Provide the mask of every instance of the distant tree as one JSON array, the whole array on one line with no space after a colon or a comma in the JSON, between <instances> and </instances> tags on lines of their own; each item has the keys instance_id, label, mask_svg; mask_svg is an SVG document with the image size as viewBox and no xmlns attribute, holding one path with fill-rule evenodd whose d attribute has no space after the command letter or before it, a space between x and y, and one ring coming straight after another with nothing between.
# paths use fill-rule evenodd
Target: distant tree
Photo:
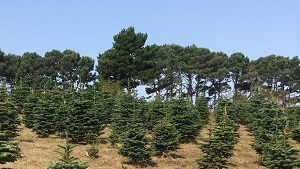
<instances>
[{"instance_id":1,"label":"distant tree","mask_svg":"<svg viewBox=\"0 0 300 169\"><path fill-rule=\"evenodd\" d=\"M30 90L29 86L25 84L26 85L18 85L11 89L10 96L9 96L11 101L14 105L18 113L21 113L22 110L25 102L26 102L26 100L30 92Z\"/></svg>"},{"instance_id":2,"label":"distant tree","mask_svg":"<svg viewBox=\"0 0 300 169\"><path fill-rule=\"evenodd\" d=\"M59 76L61 60L63 56L63 53L61 51L57 50L53 50L49 52L47 52L45 53L43 61L44 68L43 71L44 75L52 80L53 83L58 83L59 81Z\"/></svg>"},{"instance_id":3,"label":"distant tree","mask_svg":"<svg viewBox=\"0 0 300 169\"><path fill-rule=\"evenodd\" d=\"M99 55L98 60L98 64L96 69L99 74L100 79L105 79L117 80L121 82L121 86L124 87L134 88L139 85L139 78L143 78L144 83L148 80L142 77L143 75L151 76L151 73L146 73L147 69L148 71L154 70L152 66L153 64L151 57L153 55L153 51L155 47L144 47L148 34L139 33L135 33L135 29L132 27L128 27L130 28L120 30L122 31L113 37L114 41L112 48Z\"/></svg>"},{"instance_id":4,"label":"distant tree","mask_svg":"<svg viewBox=\"0 0 300 169\"><path fill-rule=\"evenodd\" d=\"M5 54L0 48L0 73L1 71L0 76L0 82L4 83L3 82L3 80L4 80L6 76L3 69L4 62L4 58Z\"/></svg>"},{"instance_id":5,"label":"distant tree","mask_svg":"<svg viewBox=\"0 0 300 169\"><path fill-rule=\"evenodd\" d=\"M34 109L37 105L37 103L39 99L39 91L32 89L26 99L24 103L23 109L22 110L23 114L22 117L22 121L25 126L29 128L33 128L34 124L35 115L34 114Z\"/></svg>"},{"instance_id":6,"label":"distant tree","mask_svg":"<svg viewBox=\"0 0 300 169\"><path fill-rule=\"evenodd\" d=\"M0 64L0 76L2 79L2 81L4 77L5 79L7 84L9 84L11 88L12 87L18 83L20 79L21 78L17 77L17 71L20 67L21 60L21 56L17 55L10 54L4 55Z\"/></svg>"},{"instance_id":7,"label":"distant tree","mask_svg":"<svg viewBox=\"0 0 300 169\"><path fill-rule=\"evenodd\" d=\"M197 53L197 61L195 61L195 70L196 75L195 78L196 82L195 87L195 97L197 98L201 95L205 95L209 89L209 85L208 84L209 80L210 68L209 62L213 57L209 49L203 48L198 48Z\"/></svg>"},{"instance_id":8,"label":"distant tree","mask_svg":"<svg viewBox=\"0 0 300 169\"><path fill-rule=\"evenodd\" d=\"M227 61L227 66L229 70L231 79L232 83L233 81L234 89L234 94L236 95L238 91L238 89L242 89L242 85L244 81L245 82L247 75L246 76L247 72L249 63L249 58L247 57L243 54L239 52L237 52L232 54L231 54Z\"/></svg>"},{"instance_id":9,"label":"distant tree","mask_svg":"<svg viewBox=\"0 0 300 169\"><path fill-rule=\"evenodd\" d=\"M21 60L19 67L15 70L16 72L16 79L14 80L17 80L24 84L31 86L35 85L36 86L41 86L40 83L41 77L42 61L42 57L36 53L34 52L32 53L28 52L27 52L22 55Z\"/></svg>"},{"instance_id":10,"label":"distant tree","mask_svg":"<svg viewBox=\"0 0 300 169\"><path fill-rule=\"evenodd\" d=\"M93 81L95 78L95 74L92 73L92 72L94 69L94 60L90 57L86 56L82 56L84 57L81 57L78 63L78 67L76 71L76 73L78 76L79 81L78 79L77 85L82 85L82 87L87 87L89 82Z\"/></svg>"},{"instance_id":11,"label":"distant tree","mask_svg":"<svg viewBox=\"0 0 300 169\"><path fill-rule=\"evenodd\" d=\"M125 133L130 129L130 125L137 122L141 123L141 119L138 119L139 109L139 105L137 98L136 98L131 95L127 93L121 93L116 101L114 108L114 111L112 115L112 121L111 125L112 131L111 135L108 137L113 146L115 142L121 142L125 137Z\"/></svg>"},{"instance_id":12,"label":"distant tree","mask_svg":"<svg viewBox=\"0 0 300 169\"><path fill-rule=\"evenodd\" d=\"M76 71L79 65L80 58L81 58L79 53L74 52L76 51L70 50L66 50L62 52L63 56L60 60L59 65L60 69L59 73L60 77L62 80L62 82L68 84L66 85L72 84L73 86L78 79L78 75L77 77Z\"/></svg>"}]
</instances>

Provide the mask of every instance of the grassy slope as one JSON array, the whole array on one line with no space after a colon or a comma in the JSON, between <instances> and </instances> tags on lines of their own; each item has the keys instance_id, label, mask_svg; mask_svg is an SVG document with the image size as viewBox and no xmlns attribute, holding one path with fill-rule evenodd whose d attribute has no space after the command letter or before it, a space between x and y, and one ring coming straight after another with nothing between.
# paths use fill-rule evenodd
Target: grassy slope
<instances>
[{"instance_id":1,"label":"grassy slope","mask_svg":"<svg viewBox=\"0 0 300 169\"><path fill-rule=\"evenodd\" d=\"M47 168L50 161L56 161L61 157L54 151L58 150L56 144L64 145L65 140L56 137L52 137L43 139L36 136L36 134L29 129L21 126L20 136L15 139L21 140L20 145L21 151L23 158L13 163L8 163L0 167L20 169L40 169ZM200 132L200 135L195 143L182 144L180 149L172 154L169 158L163 158L153 157L153 162L157 164L146 168L172 169L193 169L198 168L197 163L194 161L202 156L202 152L198 147L201 142L201 139L207 137L208 133L208 129L210 125L206 125ZM84 144L75 148L72 155L78 158L82 161L88 161L90 165L90 169L121 169L121 161L126 161L126 159L117 154L117 149L111 148L107 140L110 130L105 128L104 134L100 136L99 153L100 157L96 159L92 160L87 157ZM254 150L250 147L254 137L247 131L244 126L241 126L239 131L240 133L240 138L238 143L235 147L234 156L229 161L229 168L238 169L258 169L265 168L256 164L258 157ZM125 165L128 169L137 168L137 167L129 165ZM214 124L214 120L211 115L212 124Z\"/></svg>"}]
</instances>

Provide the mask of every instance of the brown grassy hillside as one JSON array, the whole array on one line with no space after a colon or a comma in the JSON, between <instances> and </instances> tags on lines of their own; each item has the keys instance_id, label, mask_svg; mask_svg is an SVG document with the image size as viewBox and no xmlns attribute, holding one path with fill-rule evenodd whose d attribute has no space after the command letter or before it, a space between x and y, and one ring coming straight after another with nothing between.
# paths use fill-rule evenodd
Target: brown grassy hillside
<instances>
[{"instance_id":1,"label":"brown grassy hillside","mask_svg":"<svg viewBox=\"0 0 300 169\"><path fill-rule=\"evenodd\" d=\"M59 159L59 155L54 151L58 150L57 145L65 145L65 140L56 137L44 138L38 138L36 134L29 129L21 126L20 135L16 139L21 140L20 145L22 156L24 156L14 163L8 163L0 167L3 168L26 169L43 169L48 167L50 161L56 161ZM154 164L146 168L173 169L196 169L199 165L194 161L202 156L202 151L198 148L202 138L207 137L209 125L206 125L200 132L200 134L195 143L182 144L180 149L172 154L171 154L169 158L164 158L152 157ZM87 157L84 144L75 148L72 155L78 158L82 161L87 161L90 165L89 169L121 169L121 162L128 160L118 155L116 148L111 148L110 144L107 140L111 129L106 128L103 135L100 136L99 141L99 158L92 160ZM257 155L250 145L254 138L246 130L244 126L241 126L239 131L240 133L240 138L238 143L235 147L234 156L229 161L229 168L238 169L260 169L265 167L256 165L258 158ZM124 165L129 169L139 168L131 165ZM214 119L210 120L214 122Z\"/></svg>"}]
</instances>

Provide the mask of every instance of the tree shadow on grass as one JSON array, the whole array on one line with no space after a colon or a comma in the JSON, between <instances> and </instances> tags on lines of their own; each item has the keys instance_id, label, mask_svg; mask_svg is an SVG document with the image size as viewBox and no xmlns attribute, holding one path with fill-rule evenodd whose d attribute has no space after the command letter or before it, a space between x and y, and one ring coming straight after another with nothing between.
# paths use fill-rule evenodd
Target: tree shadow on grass
<instances>
[{"instance_id":1,"label":"tree shadow on grass","mask_svg":"<svg viewBox=\"0 0 300 169\"><path fill-rule=\"evenodd\" d=\"M147 168L148 166L153 167L157 167L157 163L156 163L152 161L137 162L131 161L125 161L127 162L122 162L122 164L130 165L135 166L142 168Z\"/></svg>"},{"instance_id":2,"label":"tree shadow on grass","mask_svg":"<svg viewBox=\"0 0 300 169\"><path fill-rule=\"evenodd\" d=\"M174 159L185 158L187 158L185 156L172 153L168 155L170 156L170 157Z\"/></svg>"},{"instance_id":3,"label":"tree shadow on grass","mask_svg":"<svg viewBox=\"0 0 300 169\"><path fill-rule=\"evenodd\" d=\"M108 143L107 139L103 138L101 138L100 140L99 138L99 143L102 144L107 144Z\"/></svg>"}]
</instances>

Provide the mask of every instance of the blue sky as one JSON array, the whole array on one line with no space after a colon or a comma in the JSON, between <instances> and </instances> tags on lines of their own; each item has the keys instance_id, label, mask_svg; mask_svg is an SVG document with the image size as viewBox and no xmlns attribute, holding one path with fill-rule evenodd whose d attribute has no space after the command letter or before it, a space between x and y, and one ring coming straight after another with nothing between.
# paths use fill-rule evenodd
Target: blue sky
<instances>
[{"instance_id":1,"label":"blue sky","mask_svg":"<svg viewBox=\"0 0 300 169\"><path fill-rule=\"evenodd\" d=\"M294 0L196 0L154 0L148 1L136 0L33 0L0 0L0 48L6 53L11 53L21 55L25 52L36 52L43 56L45 52L57 49L62 51L66 49L74 50L84 56L89 56L96 59L99 54L112 47L113 37L124 28L131 26L135 27L136 32L148 33L147 44L169 44L173 43L185 46L194 44L200 47L208 48L212 51L222 51L229 55L235 52L242 52L252 60L272 54L281 55L289 57L300 56L300 0Z\"/></svg>"}]
</instances>

